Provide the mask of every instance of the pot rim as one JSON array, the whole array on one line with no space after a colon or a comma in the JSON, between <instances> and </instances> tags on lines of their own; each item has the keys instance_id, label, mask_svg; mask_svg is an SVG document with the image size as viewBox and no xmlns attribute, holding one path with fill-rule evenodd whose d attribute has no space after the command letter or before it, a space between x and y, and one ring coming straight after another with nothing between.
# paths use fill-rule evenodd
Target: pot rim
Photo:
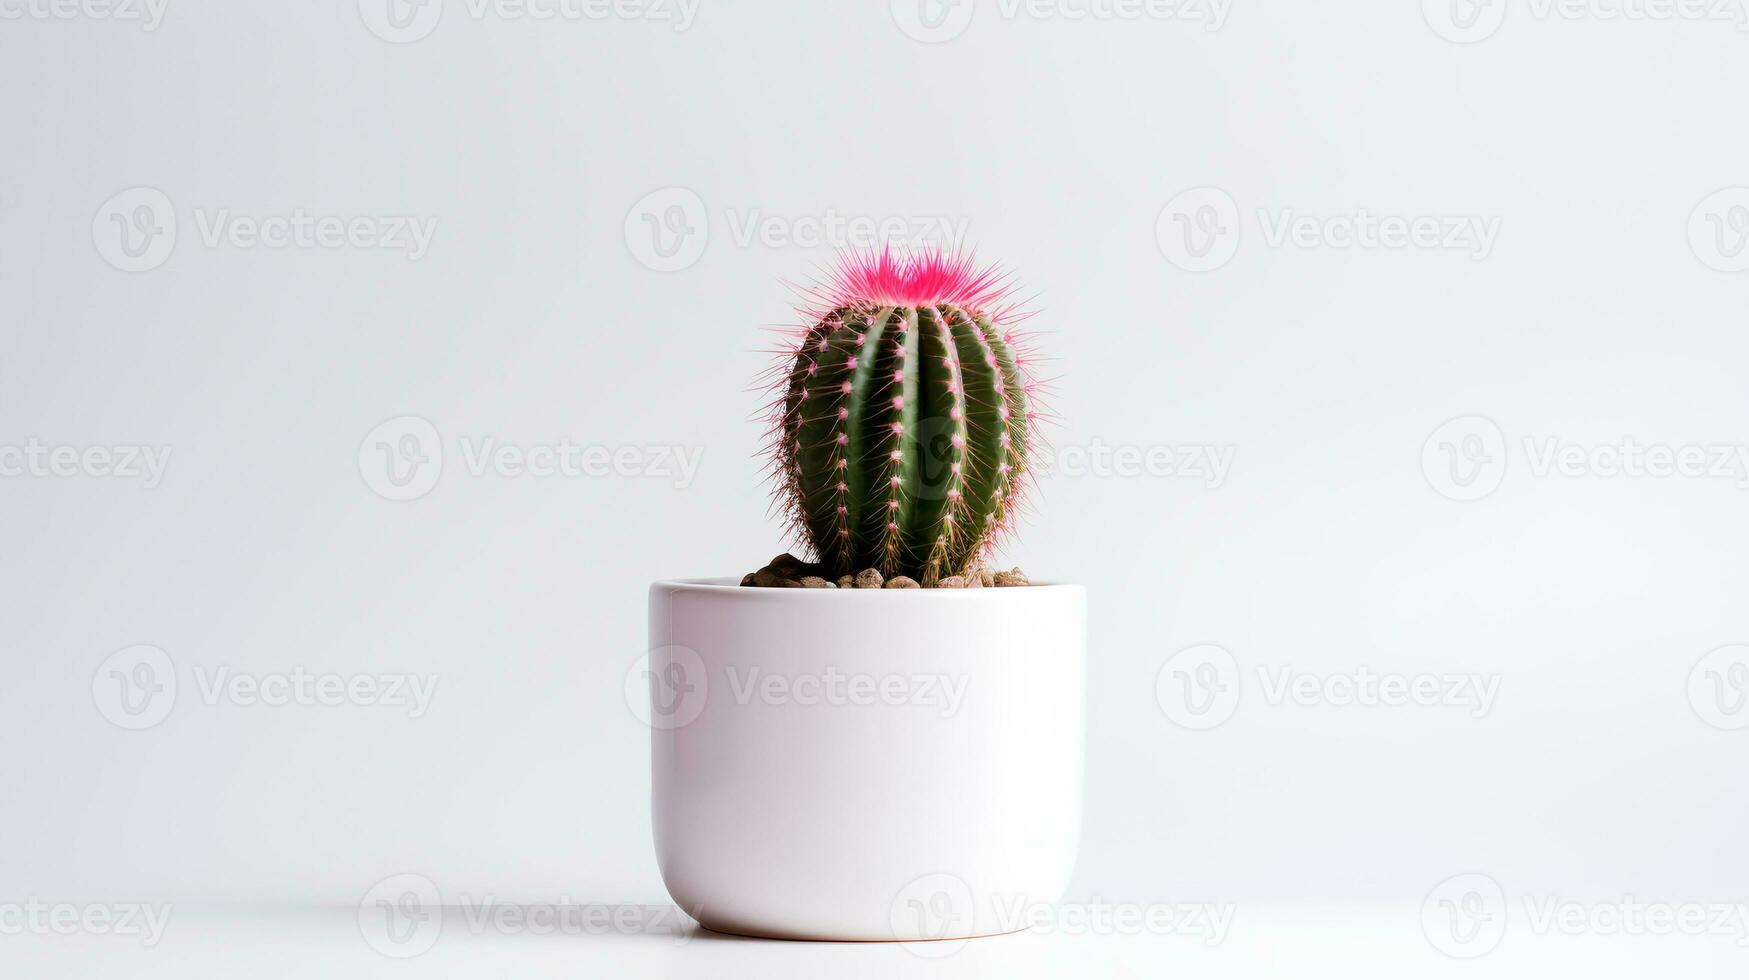
<instances>
[{"instance_id":1,"label":"pot rim","mask_svg":"<svg viewBox=\"0 0 1749 980\"><path fill-rule=\"evenodd\" d=\"M1034 582L1026 586L931 589L853 589L748 587L740 585L740 577L721 577L660 579L651 583L651 590L662 589L677 591L730 592L750 598L762 596L784 596L804 594L831 595L902 593L918 592L930 595L970 598L986 594L1003 595L1024 594L1028 592L1056 593L1066 591L1084 591L1084 587L1077 583L1055 582Z\"/></svg>"}]
</instances>

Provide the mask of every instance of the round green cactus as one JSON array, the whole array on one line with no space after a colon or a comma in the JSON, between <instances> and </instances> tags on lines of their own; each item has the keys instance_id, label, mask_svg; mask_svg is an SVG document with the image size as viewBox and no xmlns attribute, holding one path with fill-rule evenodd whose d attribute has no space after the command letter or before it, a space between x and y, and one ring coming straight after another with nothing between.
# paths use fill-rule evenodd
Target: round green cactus
<instances>
[{"instance_id":1,"label":"round green cactus","mask_svg":"<svg viewBox=\"0 0 1749 980\"><path fill-rule=\"evenodd\" d=\"M1010 528L1029 471L1028 452L1036 445L1034 393L1021 338L1011 330L1012 309L996 271L977 268L969 258L932 253L904 258L887 252L847 256L829 281L811 292L818 301L785 354L772 409L771 455L783 508L820 563L839 576L872 566L888 576L907 575L927 586L972 568Z\"/></svg>"}]
</instances>

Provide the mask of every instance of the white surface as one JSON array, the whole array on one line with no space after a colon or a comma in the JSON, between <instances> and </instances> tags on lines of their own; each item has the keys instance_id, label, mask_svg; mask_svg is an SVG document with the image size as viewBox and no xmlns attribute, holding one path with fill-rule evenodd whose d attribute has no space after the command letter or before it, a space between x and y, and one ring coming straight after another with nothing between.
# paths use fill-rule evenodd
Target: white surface
<instances>
[{"instance_id":1,"label":"white surface","mask_svg":"<svg viewBox=\"0 0 1749 980\"><path fill-rule=\"evenodd\" d=\"M1476 977L1541 978L1550 976L1740 978L1749 955L1726 938L1509 934L1499 947L1478 960L1452 960L1428 946L1413 906L1374 906L1316 910L1303 907L1247 907L1236 910L1229 936L1213 946L1194 936L1035 931L971 941L942 954L908 944L838 944L739 939L684 926L637 933L577 931L535 935L523 927L471 926L469 913L453 908L442 918L438 937L423 953L400 960L386 958L366 943L351 909L179 911L160 945L146 949L117 937L37 938L0 945L0 969L21 980L91 975L141 978L242 975L265 978L421 976L462 977L496 976L770 978L998 977L1003 978L1307 977L1324 978ZM575 909L574 922L586 921L585 909Z\"/></svg>"},{"instance_id":2,"label":"white surface","mask_svg":"<svg viewBox=\"0 0 1749 980\"><path fill-rule=\"evenodd\" d=\"M691 24L503 17L448 2L426 38L394 45L372 33L354 0L274 4L172 0L158 29L84 18L0 21L0 446L148 446L172 452L160 479L43 475L0 478L0 902L322 902L350 907L387 876L416 872L443 889L527 901L661 901L649 835L647 730L624 702L624 676L643 652L648 581L749 570L780 549L755 460L759 326L788 318L784 289L830 251L790 240L829 218L945 220L1035 291L1058 371L1058 467L1008 560L1089 589L1088 826L1073 892L1139 901L1393 898L1416 903L1450 876L1476 872L1514 893L1585 901L1737 902L1749 881L1747 722L1744 650L1749 635L1744 475L1622 476L1609 447L1737 448L1749 441L1749 291L1735 218L1749 179L1746 37L1734 23L1602 16L1564 4L1491 5L1472 45L1440 35L1438 3L1233 3L1223 24L1002 15L987 2L951 41L914 43L888 3L705 3ZM425 251L248 245L251 229L297 214L437 220ZM681 447L696 471L651 476L641 457L544 478L469 462L487 439L537 457L556 446ZM1461 248L1344 246L1346 225L1272 242L1281 221L1360 214L1454 225ZM344 682L381 674L436 682L422 710L366 688L338 703L259 704L246 685L300 683L299 671ZM118 728L115 677L157 658L179 683L154 728ZM1353 704L1352 685L1440 682L1432 703ZM175 210L175 248L142 250L133 215L164 200ZM221 962L261 964L267 933L216 928ZM1116 456L1168 447L1194 470L1123 475ZM1537 945L1547 957L1666 947L1598 941ZM568 954L462 944L430 961ZM315 944L304 963L355 962L361 950ZM1541 468L1549 447L1577 449L1577 467ZM409 467L406 438L444 464Z\"/></svg>"},{"instance_id":3,"label":"white surface","mask_svg":"<svg viewBox=\"0 0 1749 980\"><path fill-rule=\"evenodd\" d=\"M650 658L645 688L651 703L654 843L664 882L673 901L711 929L744 935L827 940L950 939L1012 932L1028 925L1027 912L1056 902L1074 871L1082 820L1087 619L1085 591L1074 585L963 589L862 590L741 588L734 579L654 583L650 589Z\"/></svg>"}]
</instances>

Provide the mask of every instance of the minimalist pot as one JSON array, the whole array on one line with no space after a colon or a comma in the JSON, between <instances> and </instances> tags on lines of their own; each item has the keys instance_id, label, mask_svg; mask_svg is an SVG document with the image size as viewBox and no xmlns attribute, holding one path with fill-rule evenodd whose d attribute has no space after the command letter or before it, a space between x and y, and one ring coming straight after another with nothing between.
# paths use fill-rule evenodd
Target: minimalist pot
<instances>
[{"instance_id":1,"label":"minimalist pot","mask_svg":"<svg viewBox=\"0 0 1749 980\"><path fill-rule=\"evenodd\" d=\"M1014 932L1060 895L1072 871L1078 840L1083 775L1085 594L1075 585L939 590L780 589L741 587L729 578L658 582L651 587L649 675L655 845L662 875L672 899L709 929L739 934L813 940L941 940Z\"/></svg>"}]
</instances>

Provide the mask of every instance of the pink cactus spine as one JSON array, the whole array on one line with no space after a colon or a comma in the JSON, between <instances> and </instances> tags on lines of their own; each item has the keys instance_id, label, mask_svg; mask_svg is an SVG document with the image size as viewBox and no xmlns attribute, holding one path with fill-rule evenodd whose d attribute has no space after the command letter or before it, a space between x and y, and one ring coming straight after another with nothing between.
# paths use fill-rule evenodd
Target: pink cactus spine
<instances>
[{"instance_id":1,"label":"pink cactus spine","mask_svg":"<svg viewBox=\"0 0 1749 980\"><path fill-rule=\"evenodd\" d=\"M835 575L873 567L890 576L904 573L930 586L941 577L963 573L995 549L1012 530L1031 471L1027 455L1038 447L1039 385L1031 377L1028 337L1015 328L1020 320L1004 275L963 255L934 250L911 255L887 250L845 254L825 280L803 289L807 302L771 374L769 458L781 508L798 536Z\"/></svg>"}]
</instances>

